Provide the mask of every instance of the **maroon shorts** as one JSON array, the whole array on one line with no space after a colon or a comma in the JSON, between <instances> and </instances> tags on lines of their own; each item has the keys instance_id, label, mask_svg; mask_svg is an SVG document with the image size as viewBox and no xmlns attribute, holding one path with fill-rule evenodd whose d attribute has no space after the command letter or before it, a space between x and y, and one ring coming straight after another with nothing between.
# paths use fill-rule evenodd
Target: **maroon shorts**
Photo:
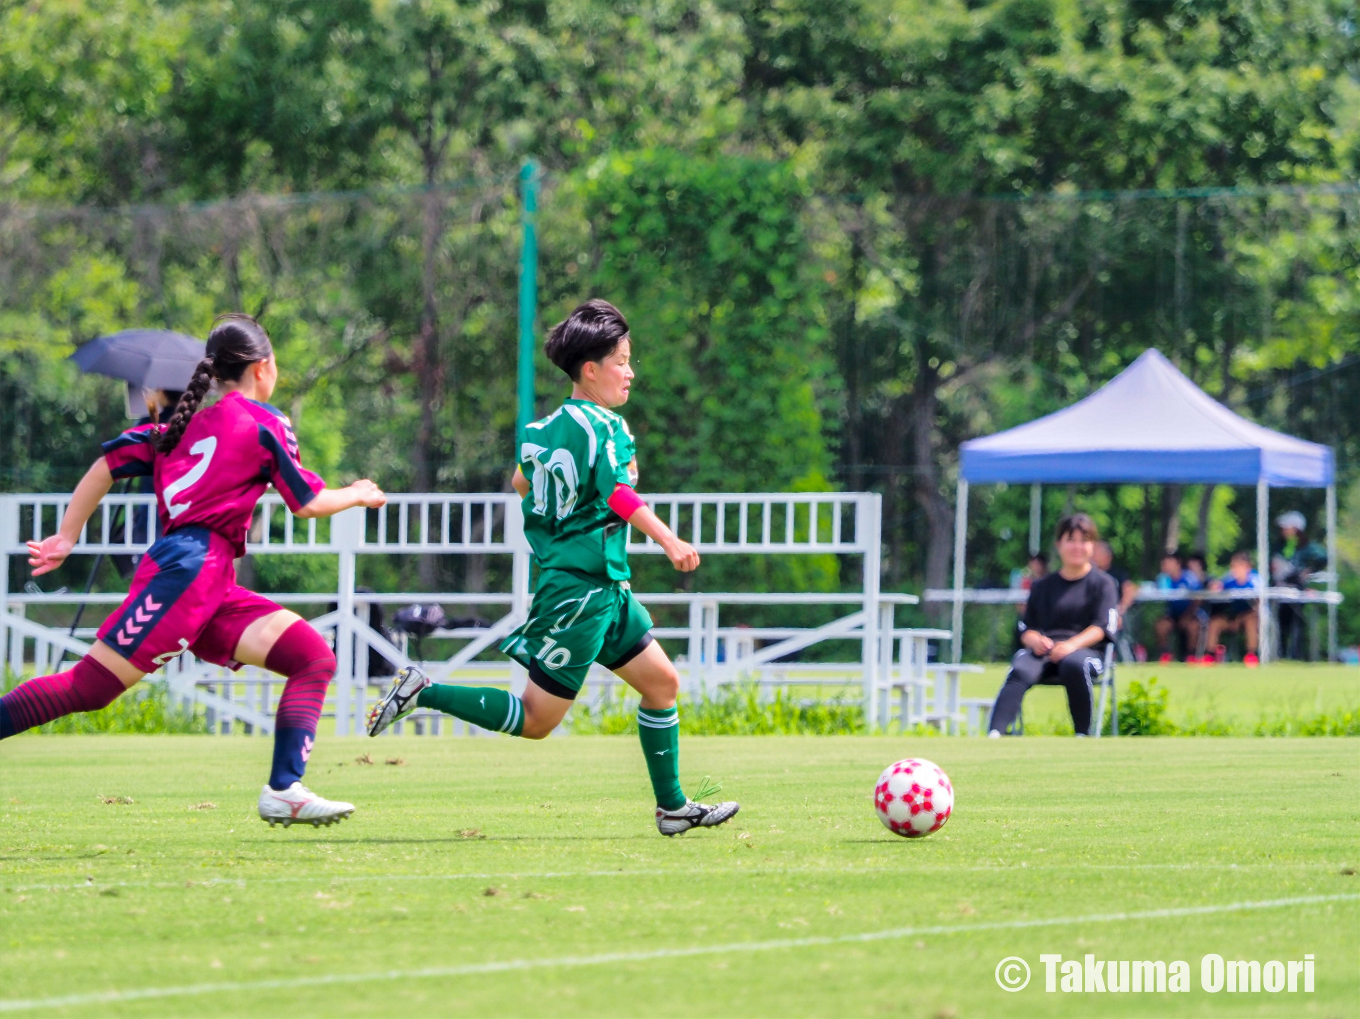
<instances>
[{"instance_id":1,"label":"maroon shorts","mask_svg":"<svg viewBox=\"0 0 1360 1019\"><path fill-rule=\"evenodd\" d=\"M187 650L201 660L235 669L241 666L233 658L242 633L253 621L280 610L281 606L236 584L233 543L204 527L185 527L170 533L153 544L138 565L126 600L101 626L97 637L140 671L151 673Z\"/></svg>"}]
</instances>

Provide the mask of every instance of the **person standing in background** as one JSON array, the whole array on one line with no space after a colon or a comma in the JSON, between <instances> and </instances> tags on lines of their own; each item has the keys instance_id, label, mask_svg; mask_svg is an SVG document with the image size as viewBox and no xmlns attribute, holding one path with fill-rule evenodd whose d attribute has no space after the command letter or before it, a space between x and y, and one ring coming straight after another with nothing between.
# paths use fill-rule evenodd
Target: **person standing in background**
<instances>
[{"instance_id":1,"label":"person standing in background","mask_svg":"<svg viewBox=\"0 0 1360 1019\"><path fill-rule=\"evenodd\" d=\"M1280 533L1270 564L1271 584L1306 589L1313 573L1326 566L1326 550L1316 543L1310 542L1306 533L1307 520L1299 511L1289 511L1280 515L1275 521ZM1304 643L1307 627L1302 606L1282 601L1278 604L1279 648L1281 658L1300 659L1304 657Z\"/></svg>"},{"instance_id":2,"label":"person standing in background","mask_svg":"<svg viewBox=\"0 0 1360 1019\"><path fill-rule=\"evenodd\" d=\"M1095 543L1095 550L1093 558L1094 565L1108 574L1115 580L1119 594L1118 609L1122 626L1129 610L1136 601L1138 593L1138 584L1132 580L1129 572L1114 562L1113 552L1109 542L1102 540Z\"/></svg>"},{"instance_id":3,"label":"person standing in background","mask_svg":"<svg viewBox=\"0 0 1360 1019\"><path fill-rule=\"evenodd\" d=\"M1117 608L1118 614L1118 634L1116 641L1119 655L1126 661L1145 660L1147 654L1140 644L1136 649L1131 640L1131 628L1129 624L1129 614L1138 597L1139 587L1126 569L1114 562L1113 550L1109 542L1102 540L1095 543L1094 565L1109 575L1114 579L1119 597Z\"/></svg>"}]
</instances>

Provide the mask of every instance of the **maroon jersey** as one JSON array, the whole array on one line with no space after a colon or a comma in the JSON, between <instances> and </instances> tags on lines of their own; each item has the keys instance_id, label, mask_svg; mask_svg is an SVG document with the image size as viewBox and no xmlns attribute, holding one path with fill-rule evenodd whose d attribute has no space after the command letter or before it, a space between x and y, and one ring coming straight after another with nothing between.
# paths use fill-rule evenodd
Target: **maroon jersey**
<instances>
[{"instance_id":1,"label":"maroon jersey","mask_svg":"<svg viewBox=\"0 0 1360 1019\"><path fill-rule=\"evenodd\" d=\"M114 479L153 476L162 533L168 534L187 526L205 527L232 542L237 556L244 554L246 537L255 505L271 482L291 511L296 512L326 486L322 478L301 466L297 441L287 416L272 406L245 398L234 390L194 415L174 450L160 455L152 444L160 426L139 424L103 445L105 458Z\"/></svg>"}]
</instances>

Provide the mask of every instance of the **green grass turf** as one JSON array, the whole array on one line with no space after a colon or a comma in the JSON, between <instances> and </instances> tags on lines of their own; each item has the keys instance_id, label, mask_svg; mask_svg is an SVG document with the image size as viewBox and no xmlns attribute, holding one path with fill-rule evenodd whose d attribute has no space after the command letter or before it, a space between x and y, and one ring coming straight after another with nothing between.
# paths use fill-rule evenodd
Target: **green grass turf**
<instances>
[{"instance_id":1,"label":"green grass turf","mask_svg":"<svg viewBox=\"0 0 1360 1019\"><path fill-rule=\"evenodd\" d=\"M1117 687L1122 698L1134 679L1146 685L1153 678L1170 692L1168 718L1180 726L1211 717L1234 720L1250 727L1262 719L1283 715L1306 719L1321 714L1360 709L1360 667L1287 662L1252 670L1236 663L1206 667L1183 664L1120 664L1116 671ZM1024 711L1027 725L1034 723L1049 727L1060 721L1071 727L1065 693L1060 687L1043 686L1034 688L1025 698ZM961 690L964 697L994 697L1005 676L1006 664L987 665L985 673L962 676Z\"/></svg>"},{"instance_id":2,"label":"green grass turf","mask_svg":"<svg viewBox=\"0 0 1360 1019\"><path fill-rule=\"evenodd\" d=\"M744 809L730 826L666 841L653 830L643 762L631 737L573 737L536 744L508 739L322 740L308 776L319 791L360 804L354 818L333 829L268 829L253 814L270 747L262 738L27 736L0 745L0 1012L16 1000L228 982L282 981L280 986L21 1011L41 1015L480 1015L1355 1016L1360 1008L1355 954L1360 947L1359 744L1349 740L972 740L812 737L688 738L682 743L685 780L719 775ZM948 770L959 795L952 821L932 838L906 842L885 831L872 813L871 786L884 765L916 752ZM1192 993L1172 995L1044 994L1039 953L1190 961ZM905 927L947 927L904 937L480 973L290 986L292 980L410 970L854 935ZM1199 989L1199 958L1206 953L1260 960L1317 957L1315 994L1207 994ZM987 930L978 925L1307 897L1349 895L1348 899L1265 910ZM1008 955L1024 956L1036 972L1027 990L1007 995L993 981L995 964ZM354 763L367 750L378 764Z\"/></svg>"}]
</instances>

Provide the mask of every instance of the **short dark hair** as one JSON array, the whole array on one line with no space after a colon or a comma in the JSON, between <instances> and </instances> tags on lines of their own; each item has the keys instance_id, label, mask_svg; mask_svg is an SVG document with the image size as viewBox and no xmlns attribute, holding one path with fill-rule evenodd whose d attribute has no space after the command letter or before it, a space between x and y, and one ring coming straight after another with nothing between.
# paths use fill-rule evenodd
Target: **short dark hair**
<instances>
[{"instance_id":1,"label":"short dark hair","mask_svg":"<svg viewBox=\"0 0 1360 1019\"><path fill-rule=\"evenodd\" d=\"M1250 552L1240 550L1233 553L1231 557L1232 561L1241 561L1245 562L1249 565L1251 565L1253 558Z\"/></svg>"},{"instance_id":2,"label":"short dark hair","mask_svg":"<svg viewBox=\"0 0 1360 1019\"><path fill-rule=\"evenodd\" d=\"M574 381L579 381L581 366L588 361L598 362L612 354L622 340L628 336L629 328L627 321L617 308L603 299L592 299L581 304L563 321L554 326L550 332L544 348L548 358Z\"/></svg>"},{"instance_id":3,"label":"short dark hair","mask_svg":"<svg viewBox=\"0 0 1360 1019\"><path fill-rule=\"evenodd\" d=\"M1207 568L1208 562L1206 555L1199 552L1193 552L1186 557L1186 563L1195 562L1197 561Z\"/></svg>"},{"instance_id":4,"label":"short dark hair","mask_svg":"<svg viewBox=\"0 0 1360 1019\"><path fill-rule=\"evenodd\" d=\"M1060 541L1072 533L1080 533L1085 540L1094 541L1100 540L1097 526L1089 515L1078 512L1062 517L1055 532L1055 540Z\"/></svg>"}]
</instances>

